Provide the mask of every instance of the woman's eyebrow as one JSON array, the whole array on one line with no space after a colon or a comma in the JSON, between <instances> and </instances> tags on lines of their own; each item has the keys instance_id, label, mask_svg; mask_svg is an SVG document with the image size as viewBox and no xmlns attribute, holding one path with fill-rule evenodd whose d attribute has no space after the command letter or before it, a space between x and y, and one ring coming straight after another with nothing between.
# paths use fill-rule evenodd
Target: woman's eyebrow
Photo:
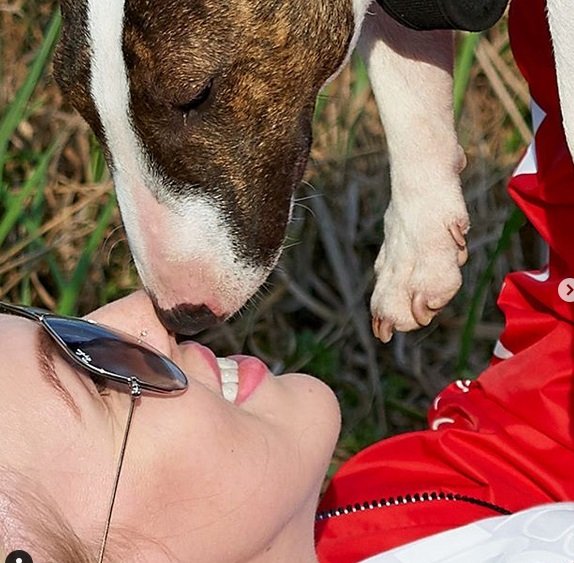
<instances>
[{"instance_id":1,"label":"woman's eyebrow","mask_svg":"<svg viewBox=\"0 0 574 563\"><path fill-rule=\"evenodd\" d=\"M56 372L54 358L54 344L49 336L42 327L38 327L36 342L36 355L39 365L41 374L44 378L56 391L58 395L67 405L71 409L75 416L81 419L81 412L71 395L63 384Z\"/></svg>"}]
</instances>

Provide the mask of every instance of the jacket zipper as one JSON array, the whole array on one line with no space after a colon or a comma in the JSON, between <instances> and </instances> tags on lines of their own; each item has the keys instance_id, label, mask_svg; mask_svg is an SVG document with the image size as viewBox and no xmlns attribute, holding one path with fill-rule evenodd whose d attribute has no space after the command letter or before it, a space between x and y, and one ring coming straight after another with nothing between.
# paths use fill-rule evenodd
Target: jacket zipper
<instances>
[{"instance_id":1,"label":"jacket zipper","mask_svg":"<svg viewBox=\"0 0 574 563\"><path fill-rule=\"evenodd\" d=\"M503 515L509 515L513 512L493 503L474 497L457 493L447 492L427 492L411 494L407 494L403 496L392 497L352 504L321 511L316 514L315 521L320 522L332 518L360 512L408 504L435 501L447 501L464 502L489 509Z\"/></svg>"}]
</instances>

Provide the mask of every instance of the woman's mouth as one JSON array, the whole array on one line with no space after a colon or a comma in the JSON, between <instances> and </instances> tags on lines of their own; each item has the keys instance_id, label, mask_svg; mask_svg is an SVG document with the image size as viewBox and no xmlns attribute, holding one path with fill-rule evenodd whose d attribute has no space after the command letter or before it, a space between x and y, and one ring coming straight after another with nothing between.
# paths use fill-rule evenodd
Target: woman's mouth
<instances>
[{"instance_id":1,"label":"woman's mouth","mask_svg":"<svg viewBox=\"0 0 574 563\"><path fill-rule=\"evenodd\" d=\"M260 360L254 357L240 355L237 355L226 358L216 358L221 375L221 386L223 397L228 401L238 405L247 400L260 384L270 373L266 365Z\"/></svg>"},{"instance_id":2,"label":"woman's mouth","mask_svg":"<svg viewBox=\"0 0 574 563\"><path fill-rule=\"evenodd\" d=\"M221 394L225 400L236 405L242 404L271 373L267 367L262 361L255 357L243 355L235 355L217 358L208 347L192 341L188 341L179 345L181 346L193 348L194 352L207 364L217 381Z\"/></svg>"}]
</instances>

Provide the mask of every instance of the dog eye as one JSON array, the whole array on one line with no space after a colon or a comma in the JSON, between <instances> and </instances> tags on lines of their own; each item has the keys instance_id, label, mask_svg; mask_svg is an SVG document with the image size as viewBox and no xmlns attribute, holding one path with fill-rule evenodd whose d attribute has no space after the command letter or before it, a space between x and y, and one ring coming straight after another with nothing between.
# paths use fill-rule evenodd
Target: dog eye
<instances>
[{"instance_id":1,"label":"dog eye","mask_svg":"<svg viewBox=\"0 0 574 563\"><path fill-rule=\"evenodd\" d=\"M198 94L192 99L187 102L178 105L177 108L184 116L188 116L191 112L196 110L207 101L211 93L212 86L213 84L213 80L210 80Z\"/></svg>"}]
</instances>

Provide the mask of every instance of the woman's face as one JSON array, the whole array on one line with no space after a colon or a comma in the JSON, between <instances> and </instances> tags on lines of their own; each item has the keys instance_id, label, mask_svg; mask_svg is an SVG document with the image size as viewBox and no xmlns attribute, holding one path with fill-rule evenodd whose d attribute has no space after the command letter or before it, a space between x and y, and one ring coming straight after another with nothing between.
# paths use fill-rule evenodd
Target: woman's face
<instances>
[{"instance_id":1,"label":"woman's face","mask_svg":"<svg viewBox=\"0 0 574 563\"><path fill-rule=\"evenodd\" d=\"M324 384L309 376L292 374L275 377L255 358L239 357L239 392L234 404L223 397L218 365L211 351L195 343L177 344L156 319L151 303L141 291L90 314L91 318L139 337L173 359L189 377L189 390L175 397L142 395L135 409L112 519L111 543L118 535L134 545L133 554L124 560L225 562L244 561L309 561L313 559L313 518L319 489L339 431L339 410L334 396ZM78 372L41 338L41 328L30 320L0 315L0 466L7 466L37 482L48 493L82 539L97 543L102 534L130 400L127 393L110 389L100 394L86 373ZM10 545L12 549L26 549L24 545Z\"/></svg>"}]
</instances>

